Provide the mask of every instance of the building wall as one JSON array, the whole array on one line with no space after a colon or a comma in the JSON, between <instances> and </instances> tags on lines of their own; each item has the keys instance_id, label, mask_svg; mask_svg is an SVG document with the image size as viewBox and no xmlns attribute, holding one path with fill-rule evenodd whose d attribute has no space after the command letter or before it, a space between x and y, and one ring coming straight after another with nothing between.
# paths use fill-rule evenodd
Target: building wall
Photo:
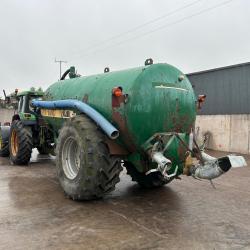
<instances>
[{"instance_id":1,"label":"building wall","mask_svg":"<svg viewBox=\"0 0 250 250\"><path fill-rule=\"evenodd\" d=\"M233 65L231 66L220 68L199 72L188 74L187 75L194 88L196 95L203 94L207 96L206 100L199 114L206 115L213 115L246 114L250 114L250 63L245 63L243 64Z\"/></svg>"},{"instance_id":2,"label":"building wall","mask_svg":"<svg viewBox=\"0 0 250 250\"><path fill-rule=\"evenodd\" d=\"M14 113L14 111L15 110L11 109L0 108L0 122L3 126L4 122L11 122L12 117Z\"/></svg>"},{"instance_id":3,"label":"building wall","mask_svg":"<svg viewBox=\"0 0 250 250\"><path fill-rule=\"evenodd\" d=\"M203 137L205 133L209 133L209 140L207 146L209 149L225 151L246 154L250 154L250 115L246 114L241 115L201 115L197 116L196 123L196 130L199 130L198 135L199 141Z\"/></svg>"},{"instance_id":4,"label":"building wall","mask_svg":"<svg viewBox=\"0 0 250 250\"><path fill-rule=\"evenodd\" d=\"M250 130L250 62L246 63L198 72L187 74L188 77L194 88L196 95L203 94L207 95L205 102L202 107L197 118L196 126L200 131L200 135L207 133L210 133L210 139L208 144L208 148L212 149L239 153L250 154L250 144L249 146L250 136L249 132Z\"/></svg>"}]
</instances>

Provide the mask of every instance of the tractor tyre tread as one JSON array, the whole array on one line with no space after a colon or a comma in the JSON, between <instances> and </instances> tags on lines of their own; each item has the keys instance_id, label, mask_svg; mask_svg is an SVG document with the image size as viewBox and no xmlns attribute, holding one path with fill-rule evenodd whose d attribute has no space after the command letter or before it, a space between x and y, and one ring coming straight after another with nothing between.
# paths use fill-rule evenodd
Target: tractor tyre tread
<instances>
[{"instance_id":1,"label":"tractor tyre tread","mask_svg":"<svg viewBox=\"0 0 250 250\"><path fill-rule=\"evenodd\" d=\"M25 165L29 163L31 156L33 146L33 142L31 128L27 126L25 126L22 122L18 120L14 120L11 125L10 134L9 144L10 158L11 162L17 165ZM15 156L12 154L11 145L11 136L13 129L15 129L17 134L18 142L18 150Z\"/></svg>"},{"instance_id":2,"label":"tractor tyre tread","mask_svg":"<svg viewBox=\"0 0 250 250\"><path fill-rule=\"evenodd\" d=\"M4 145L4 146L0 151L0 156L3 157L8 157L10 153L9 152L9 144L8 144Z\"/></svg>"}]
</instances>

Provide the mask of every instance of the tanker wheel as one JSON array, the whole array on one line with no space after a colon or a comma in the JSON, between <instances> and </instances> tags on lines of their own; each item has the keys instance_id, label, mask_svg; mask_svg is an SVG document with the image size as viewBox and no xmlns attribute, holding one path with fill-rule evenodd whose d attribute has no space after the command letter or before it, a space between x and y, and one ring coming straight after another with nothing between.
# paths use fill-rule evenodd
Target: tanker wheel
<instances>
[{"instance_id":1,"label":"tanker wheel","mask_svg":"<svg viewBox=\"0 0 250 250\"><path fill-rule=\"evenodd\" d=\"M119 157L111 156L109 153L108 147L105 143L105 136L90 119L85 116L81 115L75 117L70 120L66 121L60 132L56 149L56 164L59 181L67 196L75 200L88 200L100 198L111 191L115 189L115 185L119 182L119 175L122 169Z\"/></svg>"},{"instance_id":2,"label":"tanker wheel","mask_svg":"<svg viewBox=\"0 0 250 250\"><path fill-rule=\"evenodd\" d=\"M127 170L127 174L131 176L132 180L133 181L138 183L141 187L146 188L155 188L165 186L163 185L167 184L172 181L172 179L168 180L164 179L162 174L158 172L154 172L148 175L144 175L146 174L140 172L136 169L132 163L128 162L124 162L124 166L125 166Z\"/></svg>"},{"instance_id":3,"label":"tanker wheel","mask_svg":"<svg viewBox=\"0 0 250 250\"><path fill-rule=\"evenodd\" d=\"M11 125L10 132L9 145L10 159L12 163L19 165L23 165L28 164L29 161L31 156L33 145L31 128L27 126L24 126L22 122L18 120L14 120Z\"/></svg>"}]
</instances>

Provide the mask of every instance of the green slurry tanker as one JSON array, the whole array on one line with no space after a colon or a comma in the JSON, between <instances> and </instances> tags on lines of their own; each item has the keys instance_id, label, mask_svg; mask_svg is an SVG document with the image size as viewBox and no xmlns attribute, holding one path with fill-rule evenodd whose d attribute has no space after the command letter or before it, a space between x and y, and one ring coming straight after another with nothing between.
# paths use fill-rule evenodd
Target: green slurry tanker
<instances>
[{"instance_id":1,"label":"green slurry tanker","mask_svg":"<svg viewBox=\"0 0 250 250\"><path fill-rule=\"evenodd\" d=\"M11 126L1 126L0 152L2 156L9 156L13 164L22 165L29 162L33 148L37 148L40 153L56 153L56 165L59 181L67 196L75 200L85 200L98 198L113 190L119 181L119 175L123 167L127 168L127 173L141 186L150 188L163 186L183 174L197 178L211 180L226 172L233 166L244 166L245 162L243 157L231 155L216 159L208 155L198 147L195 139L194 128L197 107L203 101L203 97L197 99L188 78L176 68L168 64L153 64L152 59L147 59L144 66L110 73L106 67L103 74L82 77L74 72L76 68L72 67L63 74L61 80L51 85L43 94L30 91L18 93L18 109L12 120ZM65 79L68 74L69 79Z\"/></svg>"}]
</instances>

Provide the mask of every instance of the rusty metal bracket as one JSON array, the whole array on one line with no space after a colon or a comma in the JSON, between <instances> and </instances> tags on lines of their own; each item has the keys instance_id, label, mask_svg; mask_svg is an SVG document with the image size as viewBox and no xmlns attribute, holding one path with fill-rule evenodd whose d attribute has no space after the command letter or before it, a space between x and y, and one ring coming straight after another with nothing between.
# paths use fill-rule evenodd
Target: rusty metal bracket
<instances>
[{"instance_id":1,"label":"rusty metal bracket","mask_svg":"<svg viewBox=\"0 0 250 250\"><path fill-rule=\"evenodd\" d=\"M197 157L197 159L199 159L200 160L202 164L204 164L203 157L202 159L201 151L195 139L193 137L194 146L195 144L196 149L190 150L187 144L188 143L186 143L182 140L178 134L179 133L175 133L176 136L182 144L187 150L189 152Z\"/></svg>"},{"instance_id":2,"label":"rusty metal bracket","mask_svg":"<svg viewBox=\"0 0 250 250\"><path fill-rule=\"evenodd\" d=\"M153 148L153 147L155 144L155 143L160 141L162 145L165 145L166 144L165 148L160 149L164 151L166 151L162 149L165 149L169 141L173 135L173 133L157 133L155 134L148 139L142 146L142 147L146 152Z\"/></svg>"}]
</instances>

